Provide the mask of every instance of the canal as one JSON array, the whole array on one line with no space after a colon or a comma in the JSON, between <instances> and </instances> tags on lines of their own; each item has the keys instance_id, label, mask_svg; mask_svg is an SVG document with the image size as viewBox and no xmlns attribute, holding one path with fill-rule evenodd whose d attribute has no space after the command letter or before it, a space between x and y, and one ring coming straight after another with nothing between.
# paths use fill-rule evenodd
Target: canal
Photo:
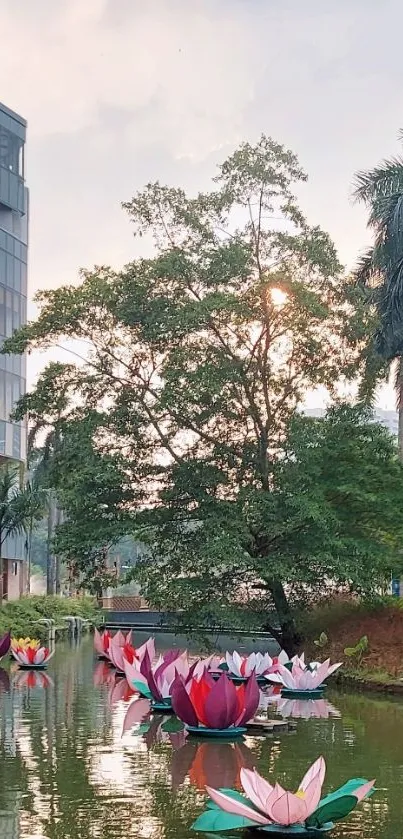
<instances>
[{"instance_id":1,"label":"canal","mask_svg":"<svg viewBox=\"0 0 403 839\"><path fill-rule=\"evenodd\" d=\"M333 836L372 839L402 839L403 830L403 701L393 701L328 690L322 706L284 705L281 713L307 716L312 713L326 716L296 719L296 732L265 736L248 736L238 744L186 740L159 716L135 730L124 731L124 722L129 700L124 684L106 664L95 661L91 638L87 638L78 646L58 645L56 655L45 674L0 669L0 839L116 839L191 839L190 825L203 808L205 784L227 787L237 785L241 766L256 767L260 773L293 789L314 759L322 753L327 763L326 791L353 777L376 777L378 792L333 831ZM167 646L171 639L157 635L157 644Z\"/></svg>"}]
</instances>

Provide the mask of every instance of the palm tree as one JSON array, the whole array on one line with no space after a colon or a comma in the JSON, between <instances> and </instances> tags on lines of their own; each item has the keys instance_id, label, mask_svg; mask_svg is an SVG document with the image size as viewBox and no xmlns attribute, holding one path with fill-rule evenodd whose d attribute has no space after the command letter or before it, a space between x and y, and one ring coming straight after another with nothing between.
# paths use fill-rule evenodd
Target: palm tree
<instances>
[{"instance_id":1,"label":"palm tree","mask_svg":"<svg viewBox=\"0 0 403 839\"><path fill-rule=\"evenodd\" d=\"M365 203L369 210L368 226L374 235L374 244L362 257L355 271L356 280L366 292L368 303L376 307L377 323L367 350L364 390L372 395L381 373L388 375L394 367L397 409L399 414L398 437L399 456L403 462L403 157L387 159L373 170L356 173L354 195L357 201Z\"/></svg>"}]
</instances>

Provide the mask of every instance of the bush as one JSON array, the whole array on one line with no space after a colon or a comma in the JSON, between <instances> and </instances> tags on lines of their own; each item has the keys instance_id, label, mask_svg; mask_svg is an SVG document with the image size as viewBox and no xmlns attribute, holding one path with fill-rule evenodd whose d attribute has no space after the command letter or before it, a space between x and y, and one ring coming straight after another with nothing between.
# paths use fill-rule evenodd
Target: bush
<instances>
[{"instance_id":1,"label":"bush","mask_svg":"<svg viewBox=\"0 0 403 839\"><path fill-rule=\"evenodd\" d=\"M56 596L26 596L17 601L5 603L0 609L0 635L10 630L14 637L20 637L33 636L45 639L47 635L46 627L34 623L41 618L49 618L54 620L59 633L67 632L67 626L62 619L68 615L77 615L96 623L99 619L99 610L94 599L89 597L75 598L64 598Z\"/></svg>"}]
</instances>

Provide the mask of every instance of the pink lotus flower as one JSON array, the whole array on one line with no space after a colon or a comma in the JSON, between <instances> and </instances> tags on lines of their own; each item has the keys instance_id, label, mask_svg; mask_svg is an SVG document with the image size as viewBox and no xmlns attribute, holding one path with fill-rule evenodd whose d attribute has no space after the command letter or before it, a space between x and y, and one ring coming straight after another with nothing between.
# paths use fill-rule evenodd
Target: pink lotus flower
<instances>
[{"instance_id":1,"label":"pink lotus flower","mask_svg":"<svg viewBox=\"0 0 403 839\"><path fill-rule=\"evenodd\" d=\"M104 658L108 658L108 653L109 645L111 638L111 633L107 630L100 632L95 628L94 631L94 647L99 657Z\"/></svg>"},{"instance_id":2,"label":"pink lotus flower","mask_svg":"<svg viewBox=\"0 0 403 839\"><path fill-rule=\"evenodd\" d=\"M216 682L209 673L205 671L199 679L192 677L186 681L180 675L176 678L172 688L172 707L178 717L190 727L202 727L214 729L225 729L242 726L254 716L259 704L259 689L255 677L251 676L245 685L235 686L224 671Z\"/></svg>"},{"instance_id":3,"label":"pink lotus flower","mask_svg":"<svg viewBox=\"0 0 403 839\"><path fill-rule=\"evenodd\" d=\"M110 642L108 652L110 661L117 670L121 673L125 673L125 662L135 666L137 662L141 663L146 652L147 652L151 660L155 657L155 643L153 638L149 638L145 643L136 649L130 643L126 642L122 645L119 640L115 642L115 636Z\"/></svg>"},{"instance_id":4,"label":"pink lotus flower","mask_svg":"<svg viewBox=\"0 0 403 839\"><path fill-rule=\"evenodd\" d=\"M336 671L341 665L341 663L330 665L330 658L321 664L316 664L312 669L306 665L303 659L298 658L293 661L291 670L279 664L278 673L270 675L270 681L281 684L286 689L300 692L317 690L322 685L326 678Z\"/></svg>"},{"instance_id":5,"label":"pink lotus flower","mask_svg":"<svg viewBox=\"0 0 403 839\"><path fill-rule=\"evenodd\" d=\"M254 652L247 656L241 656L236 650L232 653L226 652L225 660L230 674L239 678L248 677L253 673L258 677L271 673L277 672L279 664L284 664L288 662L288 655L282 650L277 657L273 658L267 653Z\"/></svg>"},{"instance_id":6,"label":"pink lotus flower","mask_svg":"<svg viewBox=\"0 0 403 839\"><path fill-rule=\"evenodd\" d=\"M13 644L11 647L11 654L21 667L30 668L42 668L46 667L50 659L53 655L54 651L51 652L47 647L40 647L36 648L32 646L22 647Z\"/></svg>"},{"instance_id":7,"label":"pink lotus flower","mask_svg":"<svg viewBox=\"0 0 403 839\"><path fill-rule=\"evenodd\" d=\"M188 680L189 674L196 664L190 666L186 651L182 653L178 650L167 650L153 665L147 650L140 663L135 662L130 666L126 666L126 677L131 685L145 697L159 703L163 703L170 699L173 683L178 675Z\"/></svg>"},{"instance_id":8,"label":"pink lotus flower","mask_svg":"<svg viewBox=\"0 0 403 839\"><path fill-rule=\"evenodd\" d=\"M192 827L197 830L216 830L249 826L258 827L273 825L286 828L298 825L314 828L330 828L333 821L342 818L354 809L357 803L371 794L374 789L374 781L365 781L361 779L354 779L321 801L321 792L325 774L325 763L321 756L313 764L303 778L296 792L285 791L278 783L271 785L254 770L241 769L240 779L246 798L236 793L232 796L223 791L206 787L208 793L217 808L208 810L199 817ZM233 818L229 820L225 814L230 814Z\"/></svg>"}]
</instances>

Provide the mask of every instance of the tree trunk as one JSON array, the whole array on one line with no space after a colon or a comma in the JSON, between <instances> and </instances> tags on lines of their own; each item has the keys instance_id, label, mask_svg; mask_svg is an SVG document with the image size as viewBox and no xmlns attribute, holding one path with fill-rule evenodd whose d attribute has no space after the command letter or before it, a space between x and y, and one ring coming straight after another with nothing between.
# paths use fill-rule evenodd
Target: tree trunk
<instances>
[{"instance_id":1,"label":"tree trunk","mask_svg":"<svg viewBox=\"0 0 403 839\"><path fill-rule=\"evenodd\" d=\"M276 633L278 641L290 658L297 653L302 637L298 632L295 623L282 583L274 579L268 586L272 596L280 625L280 633Z\"/></svg>"},{"instance_id":2,"label":"tree trunk","mask_svg":"<svg viewBox=\"0 0 403 839\"><path fill-rule=\"evenodd\" d=\"M47 551L47 594L52 596L55 592L55 557L52 548L52 541L54 533L55 523L55 501L53 492L51 491L49 495L48 510L48 528Z\"/></svg>"},{"instance_id":3,"label":"tree trunk","mask_svg":"<svg viewBox=\"0 0 403 839\"><path fill-rule=\"evenodd\" d=\"M398 358L398 367L396 381L398 420L398 445L399 459L403 464L403 357Z\"/></svg>"},{"instance_id":4,"label":"tree trunk","mask_svg":"<svg viewBox=\"0 0 403 839\"><path fill-rule=\"evenodd\" d=\"M61 560L60 555L57 554L55 557L55 591L56 595L60 595L61 589ZM55 518L55 529L62 523L62 512L56 501Z\"/></svg>"}]
</instances>

